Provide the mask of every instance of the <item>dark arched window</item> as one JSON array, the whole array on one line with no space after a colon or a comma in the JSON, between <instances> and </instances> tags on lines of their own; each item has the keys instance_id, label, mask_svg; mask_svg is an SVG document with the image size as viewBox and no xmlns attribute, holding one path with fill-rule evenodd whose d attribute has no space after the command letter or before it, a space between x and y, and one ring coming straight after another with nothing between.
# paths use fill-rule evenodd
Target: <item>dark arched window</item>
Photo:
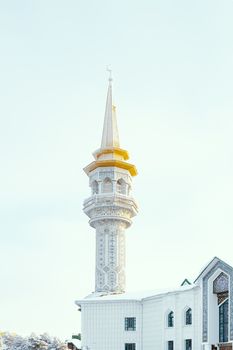
<instances>
[{"instance_id":1,"label":"dark arched window","mask_svg":"<svg viewBox=\"0 0 233 350\"><path fill-rule=\"evenodd\" d=\"M187 325L191 325L192 323L192 309L190 308L188 308L185 313L185 324Z\"/></svg>"},{"instance_id":2,"label":"dark arched window","mask_svg":"<svg viewBox=\"0 0 233 350\"><path fill-rule=\"evenodd\" d=\"M228 342L228 337L229 319L229 305L228 298L226 301L222 303L219 307L219 341L222 342Z\"/></svg>"},{"instance_id":3,"label":"dark arched window","mask_svg":"<svg viewBox=\"0 0 233 350\"><path fill-rule=\"evenodd\" d=\"M121 194L126 194L126 183L123 179L119 179L117 182L117 192Z\"/></svg>"},{"instance_id":4,"label":"dark arched window","mask_svg":"<svg viewBox=\"0 0 233 350\"><path fill-rule=\"evenodd\" d=\"M105 178L103 182L102 188L102 192L105 193L111 193L113 191L113 187L112 182L110 178Z\"/></svg>"},{"instance_id":5,"label":"dark arched window","mask_svg":"<svg viewBox=\"0 0 233 350\"><path fill-rule=\"evenodd\" d=\"M95 181L93 181L92 186L92 194L98 194L99 192L99 188L98 183L95 179Z\"/></svg>"},{"instance_id":6,"label":"dark arched window","mask_svg":"<svg viewBox=\"0 0 233 350\"><path fill-rule=\"evenodd\" d=\"M168 327L173 327L174 325L174 313L172 310L170 313L169 311L167 322Z\"/></svg>"}]
</instances>

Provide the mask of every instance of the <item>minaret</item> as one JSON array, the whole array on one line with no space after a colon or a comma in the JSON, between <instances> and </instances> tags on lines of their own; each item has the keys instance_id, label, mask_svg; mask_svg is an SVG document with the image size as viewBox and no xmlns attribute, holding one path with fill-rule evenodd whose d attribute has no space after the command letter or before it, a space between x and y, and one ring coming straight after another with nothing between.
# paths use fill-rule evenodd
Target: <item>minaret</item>
<instances>
[{"instance_id":1,"label":"minaret","mask_svg":"<svg viewBox=\"0 0 233 350\"><path fill-rule=\"evenodd\" d=\"M89 223L96 231L96 258L95 293L121 293L125 291L125 229L131 225L131 218L137 214L137 206L131 195L132 185L132 177L137 175L136 167L126 161L129 157L128 152L120 147L116 116L116 109L112 102L112 79L110 75L107 97L101 147L93 153L95 160L84 169L89 178L89 183L92 193L90 197L84 201L84 211L90 219Z\"/></svg>"}]
</instances>

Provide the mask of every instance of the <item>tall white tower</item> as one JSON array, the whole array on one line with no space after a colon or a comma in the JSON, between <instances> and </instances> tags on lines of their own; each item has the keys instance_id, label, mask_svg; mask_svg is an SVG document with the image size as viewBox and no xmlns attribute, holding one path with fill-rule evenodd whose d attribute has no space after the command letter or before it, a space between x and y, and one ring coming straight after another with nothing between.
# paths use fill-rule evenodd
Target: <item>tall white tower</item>
<instances>
[{"instance_id":1,"label":"tall white tower","mask_svg":"<svg viewBox=\"0 0 233 350\"><path fill-rule=\"evenodd\" d=\"M137 206L131 195L132 185L132 177L138 174L135 166L125 161L129 158L128 152L120 148L119 138L116 117L116 109L112 102L112 80L110 76L109 81L101 146L102 147L93 153L95 160L84 169L89 178L89 183L92 193L90 197L84 201L84 211L90 219L89 223L96 231L96 258L95 293L121 293L125 291L125 229L131 225L131 218L137 214Z\"/></svg>"}]
</instances>

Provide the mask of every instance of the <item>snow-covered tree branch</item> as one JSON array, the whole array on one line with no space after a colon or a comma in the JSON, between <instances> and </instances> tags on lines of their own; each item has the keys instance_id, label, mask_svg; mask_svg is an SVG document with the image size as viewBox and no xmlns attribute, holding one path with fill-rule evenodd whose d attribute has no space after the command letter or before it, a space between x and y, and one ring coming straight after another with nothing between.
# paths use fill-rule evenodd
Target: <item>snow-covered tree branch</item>
<instances>
[{"instance_id":1,"label":"snow-covered tree branch","mask_svg":"<svg viewBox=\"0 0 233 350\"><path fill-rule=\"evenodd\" d=\"M18 335L5 332L7 333L1 333L0 336L0 350L63 350L67 349L67 348L66 344L58 339L59 338L49 336L47 333L45 333L41 335L37 335L33 333L30 336L26 337L22 337Z\"/></svg>"}]
</instances>

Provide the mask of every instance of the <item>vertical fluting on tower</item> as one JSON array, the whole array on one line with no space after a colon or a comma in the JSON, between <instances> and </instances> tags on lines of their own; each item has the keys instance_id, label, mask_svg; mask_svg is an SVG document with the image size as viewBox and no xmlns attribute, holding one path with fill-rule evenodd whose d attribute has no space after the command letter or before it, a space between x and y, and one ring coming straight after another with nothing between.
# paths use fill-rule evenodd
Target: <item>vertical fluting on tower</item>
<instances>
[{"instance_id":1,"label":"vertical fluting on tower","mask_svg":"<svg viewBox=\"0 0 233 350\"><path fill-rule=\"evenodd\" d=\"M128 152L120 148L119 136L117 127L116 110L112 103L112 80L110 77L109 81L101 146L101 148L94 153L95 161L88 165L84 170L89 177L89 183L92 193L91 197L84 201L84 211L90 219L89 223L96 231L96 263L95 292L106 293L121 293L125 291L125 229L131 225L131 218L137 214L137 206L131 195L132 185L132 176L136 175L137 171L135 166L125 161L128 159Z\"/></svg>"}]
</instances>

